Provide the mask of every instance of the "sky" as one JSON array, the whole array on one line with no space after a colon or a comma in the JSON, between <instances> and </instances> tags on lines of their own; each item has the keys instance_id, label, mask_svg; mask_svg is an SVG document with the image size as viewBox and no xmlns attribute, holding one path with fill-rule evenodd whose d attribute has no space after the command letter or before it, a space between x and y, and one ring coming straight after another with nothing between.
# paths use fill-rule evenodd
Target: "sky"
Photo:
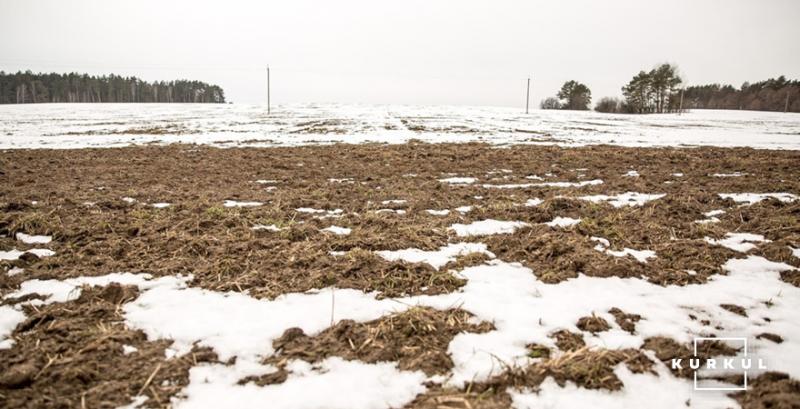
<instances>
[{"instance_id":1,"label":"sky","mask_svg":"<svg viewBox=\"0 0 800 409\"><path fill-rule=\"evenodd\" d=\"M565 0L532 1L414 0L392 1L368 0L311 1L101 0L0 0L0 70L133 75L146 80L194 79L222 85L228 100L237 103L263 103L266 99L266 66L270 66L272 104L316 102L524 107L526 79L532 77L531 106L537 106L542 98L554 95L566 80L577 80L589 86L595 102L604 96L621 96L620 88L635 74L664 62L677 64L687 84L724 83L739 85L781 75L800 80L800 0Z\"/></svg>"}]
</instances>

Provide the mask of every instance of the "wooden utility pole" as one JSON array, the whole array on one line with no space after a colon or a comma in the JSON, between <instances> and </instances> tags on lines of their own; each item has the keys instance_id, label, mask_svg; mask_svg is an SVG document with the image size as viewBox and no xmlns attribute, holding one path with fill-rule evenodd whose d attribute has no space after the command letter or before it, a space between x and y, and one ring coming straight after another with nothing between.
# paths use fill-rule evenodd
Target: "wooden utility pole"
<instances>
[{"instance_id":1,"label":"wooden utility pole","mask_svg":"<svg viewBox=\"0 0 800 409\"><path fill-rule=\"evenodd\" d=\"M787 89L785 102L785 106L784 113L786 113L788 112L789 102L789 90Z\"/></svg>"},{"instance_id":2,"label":"wooden utility pole","mask_svg":"<svg viewBox=\"0 0 800 409\"><path fill-rule=\"evenodd\" d=\"M682 87L680 95L679 109L678 112L679 116L682 112L682 108L684 95L684 90Z\"/></svg>"},{"instance_id":3,"label":"wooden utility pole","mask_svg":"<svg viewBox=\"0 0 800 409\"><path fill-rule=\"evenodd\" d=\"M272 113L271 112L270 95L270 70L268 65L267 67L267 102L268 114Z\"/></svg>"},{"instance_id":4,"label":"wooden utility pole","mask_svg":"<svg viewBox=\"0 0 800 409\"><path fill-rule=\"evenodd\" d=\"M526 100L526 108L525 113L528 114L529 112L529 105L530 85L530 77L528 77L527 81Z\"/></svg>"}]
</instances>

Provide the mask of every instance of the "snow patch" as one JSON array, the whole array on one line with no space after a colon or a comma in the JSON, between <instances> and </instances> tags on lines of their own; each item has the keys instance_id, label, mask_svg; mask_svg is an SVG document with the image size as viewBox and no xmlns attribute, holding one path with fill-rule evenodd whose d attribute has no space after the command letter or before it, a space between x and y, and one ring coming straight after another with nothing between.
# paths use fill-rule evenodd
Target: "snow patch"
<instances>
[{"instance_id":1,"label":"snow patch","mask_svg":"<svg viewBox=\"0 0 800 409\"><path fill-rule=\"evenodd\" d=\"M25 314L13 307L6 305L0 305L0 349L8 349L13 345L14 341L9 337L18 324L22 323L26 318Z\"/></svg>"},{"instance_id":2,"label":"snow patch","mask_svg":"<svg viewBox=\"0 0 800 409\"><path fill-rule=\"evenodd\" d=\"M542 203L543 203L543 200L538 198L534 198L532 199L528 199L525 204L525 206L529 207L533 207L537 206Z\"/></svg>"},{"instance_id":3,"label":"snow patch","mask_svg":"<svg viewBox=\"0 0 800 409\"><path fill-rule=\"evenodd\" d=\"M223 206L226 207L230 208L237 207L257 207L263 205L263 203L262 202L250 201L240 201L230 200L226 200L223 202Z\"/></svg>"},{"instance_id":4,"label":"snow patch","mask_svg":"<svg viewBox=\"0 0 800 409\"><path fill-rule=\"evenodd\" d=\"M449 227L449 230L454 230L459 237L472 236L480 236L496 234L510 234L522 227L528 226L527 223L519 221L501 221L490 219L478 221L469 224L454 224Z\"/></svg>"},{"instance_id":5,"label":"snow patch","mask_svg":"<svg viewBox=\"0 0 800 409\"><path fill-rule=\"evenodd\" d=\"M477 179L472 177L449 177L451 178L438 179L439 182L452 184L454 185L471 184L477 181Z\"/></svg>"},{"instance_id":6,"label":"snow patch","mask_svg":"<svg viewBox=\"0 0 800 409\"><path fill-rule=\"evenodd\" d=\"M625 206L643 206L646 202L662 198L666 194L646 194L634 192L627 192L625 193L612 196L604 195L592 195L579 197L579 199L589 201L595 203L606 202L616 208L619 208Z\"/></svg>"},{"instance_id":7,"label":"snow patch","mask_svg":"<svg viewBox=\"0 0 800 409\"><path fill-rule=\"evenodd\" d=\"M718 196L723 199L730 199L738 203L744 203L748 205L751 205L770 198L776 199L782 202L792 202L800 199L798 196L790 193L720 193Z\"/></svg>"},{"instance_id":8,"label":"snow patch","mask_svg":"<svg viewBox=\"0 0 800 409\"><path fill-rule=\"evenodd\" d=\"M123 345L122 347L123 353L124 355L128 355L130 354L138 351L138 348L134 347L130 345Z\"/></svg>"},{"instance_id":9,"label":"snow patch","mask_svg":"<svg viewBox=\"0 0 800 409\"><path fill-rule=\"evenodd\" d=\"M484 184L481 186L485 188L506 189L524 188L537 187L554 187L558 188L579 187L603 184L604 182L598 178L594 180L576 182L547 182L535 183L513 184L501 184L497 185L493 184Z\"/></svg>"},{"instance_id":10,"label":"snow patch","mask_svg":"<svg viewBox=\"0 0 800 409\"><path fill-rule=\"evenodd\" d=\"M126 405L121 406L116 409L139 409L149 398L148 396L144 395L137 395L132 398L132 402Z\"/></svg>"},{"instance_id":11,"label":"snow patch","mask_svg":"<svg viewBox=\"0 0 800 409\"><path fill-rule=\"evenodd\" d=\"M736 171L738 172L728 173L715 173L710 175L710 176L715 177L725 178L726 177L742 177L748 175L748 173L744 173L740 172Z\"/></svg>"},{"instance_id":12,"label":"snow patch","mask_svg":"<svg viewBox=\"0 0 800 409\"><path fill-rule=\"evenodd\" d=\"M89 277L85 276L60 280L42 280L36 279L23 282L18 290L6 295L4 298L15 298L37 293L47 298L43 300L33 300L26 302L31 305L41 305L59 302L67 302L79 298L82 286L106 286L112 283L117 283L123 285L134 285L141 289L149 289L157 286L170 285L182 285L191 279L191 277L186 278L182 276L169 276L151 280L151 274L113 273L109 275Z\"/></svg>"},{"instance_id":13,"label":"snow patch","mask_svg":"<svg viewBox=\"0 0 800 409\"><path fill-rule=\"evenodd\" d=\"M346 228L337 226L330 226L321 230L322 231L329 232L334 234L337 235L348 235L350 234L352 230L350 228Z\"/></svg>"},{"instance_id":14,"label":"snow patch","mask_svg":"<svg viewBox=\"0 0 800 409\"><path fill-rule=\"evenodd\" d=\"M712 238L706 237L703 239L709 244L721 246L740 252L745 253L757 246L752 243L769 242L763 235L747 233L727 233L724 239L718 240Z\"/></svg>"},{"instance_id":15,"label":"snow patch","mask_svg":"<svg viewBox=\"0 0 800 409\"><path fill-rule=\"evenodd\" d=\"M35 255L40 258L48 257L57 254L53 251L48 249L35 248L22 251L20 250L14 249L7 251L0 251L0 260L7 260L11 261L19 259L19 257L26 253L30 253Z\"/></svg>"},{"instance_id":16,"label":"snow patch","mask_svg":"<svg viewBox=\"0 0 800 409\"><path fill-rule=\"evenodd\" d=\"M573 226L579 224L581 221L581 219L575 219L567 217L562 217L558 216L551 221L544 224L550 227L562 227L564 228Z\"/></svg>"},{"instance_id":17,"label":"snow patch","mask_svg":"<svg viewBox=\"0 0 800 409\"><path fill-rule=\"evenodd\" d=\"M29 235L24 233L18 232L15 237L20 241L27 244L46 244L52 242L52 237L44 235Z\"/></svg>"},{"instance_id":18,"label":"snow patch","mask_svg":"<svg viewBox=\"0 0 800 409\"><path fill-rule=\"evenodd\" d=\"M603 252L615 257L625 257L629 255L641 263L647 263L648 259L657 257L655 251L649 250L637 250L628 248L624 248L620 251L610 250L610 243L607 239L599 237L592 237L589 239L599 243L593 248L597 251Z\"/></svg>"},{"instance_id":19,"label":"snow patch","mask_svg":"<svg viewBox=\"0 0 800 409\"><path fill-rule=\"evenodd\" d=\"M330 210L318 209L302 207L303 208L297 208L294 210L300 213L317 214L322 214L329 217L337 217L343 213L343 209L336 209Z\"/></svg>"},{"instance_id":20,"label":"snow patch","mask_svg":"<svg viewBox=\"0 0 800 409\"><path fill-rule=\"evenodd\" d=\"M400 209L390 209L386 208L384 209L379 209L374 212L377 213L394 213L399 215L403 215L406 214L406 210Z\"/></svg>"},{"instance_id":21,"label":"snow patch","mask_svg":"<svg viewBox=\"0 0 800 409\"><path fill-rule=\"evenodd\" d=\"M456 261L456 257L472 253L483 253L494 259L494 254L488 251L486 245L482 243L456 243L446 245L435 251L428 251L412 248L394 251L378 251L375 253L387 260L392 261L400 260L412 263L427 263L437 270L450 262Z\"/></svg>"},{"instance_id":22,"label":"snow patch","mask_svg":"<svg viewBox=\"0 0 800 409\"><path fill-rule=\"evenodd\" d=\"M258 224L251 227L251 231L252 230L256 231L263 230L274 232L278 232L282 230L284 230L283 229L274 224L266 225L260 224Z\"/></svg>"},{"instance_id":23,"label":"snow patch","mask_svg":"<svg viewBox=\"0 0 800 409\"><path fill-rule=\"evenodd\" d=\"M284 383L267 385L260 387L252 383L238 385L238 380L251 375L259 375L272 372L270 367L254 363L239 363L229 366L218 364L206 364L191 368L189 384L182 392L185 398L173 400L173 406L177 409L186 409L215 407L222 408L227 407L241 409L271 407L293 409L313 409L317 408L340 409L373 409L402 407L427 389L423 385L427 377L420 371L401 371L392 363L383 362L371 364L334 357L330 357L313 366L303 361L292 361L286 365L291 371Z\"/></svg>"},{"instance_id":24,"label":"snow patch","mask_svg":"<svg viewBox=\"0 0 800 409\"><path fill-rule=\"evenodd\" d=\"M472 206L462 206L454 209L456 211L462 214L464 214L472 211L475 208Z\"/></svg>"}]
</instances>

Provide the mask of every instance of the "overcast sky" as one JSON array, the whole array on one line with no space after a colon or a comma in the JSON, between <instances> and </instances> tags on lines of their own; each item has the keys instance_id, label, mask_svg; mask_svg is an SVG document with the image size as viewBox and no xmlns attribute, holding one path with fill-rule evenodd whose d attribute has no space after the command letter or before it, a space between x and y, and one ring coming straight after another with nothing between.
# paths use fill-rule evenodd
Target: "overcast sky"
<instances>
[{"instance_id":1,"label":"overcast sky","mask_svg":"<svg viewBox=\"0 0 800 409\"><path fill-rule=\"evenodd\" d=\"M260 103L266 99L265 66L271 66L273 103L302 102L385 103L525 106L525 79L532 74L532 105L555 93L563 82L572 78L590 86L595 102L602 96L620 96L620 87L641 69L649 69L659 62L675 62L689 84L717 82L740 84L783 74L800 79L800 0L698 0L474 1L470 0L334 1L218 1L0 0L0 70L69 71L134 75L147 80L194 79L220 84L234 103Z\"/></svg>"}]
</instances>

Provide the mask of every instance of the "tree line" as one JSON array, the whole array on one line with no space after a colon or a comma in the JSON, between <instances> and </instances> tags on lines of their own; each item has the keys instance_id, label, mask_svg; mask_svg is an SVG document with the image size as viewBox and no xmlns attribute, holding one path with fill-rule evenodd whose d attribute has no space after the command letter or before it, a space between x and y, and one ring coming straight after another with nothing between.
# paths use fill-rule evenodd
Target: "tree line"
<instances>
[{"instance_id":1,"label":"tree line","mask_svg":"<svg viewBox=\"0 0 800 409\"><path fill-rule=\"evenodd\" d=\"M800 81L787 80L784 76L755 83L744 83L738 90L731 85L714 84L683 87L683 81L676 66L671 64L661 64L648 71L641 71L621 88L623 99L608 97L601 98L593 108L598 112L621 113L666 113L689 109L742 109L747 110L800 112ZM539 104L542 109L556 109L589 110L591 101L591 91L585 84L572 80L565 83L555 97L548 97Z\"/></svg>"},{"instance_id":2,"label":"tree line","mask_svg":"<svg viewBox=\"0 0 800 409\"><path fill-rule=\"evenodd\" d=\"M49 102L146 102L175 103L225 103L224 90L216 85L212 85L199 81L182 80L147 82L135 77L126 77L115 75L91 76L87 74L71 73L67 74L49 73L34 73L30 71L11 73L0 72L0 104L40 103Z\"/></svg>"},{"instance_id":3,"label":"tree line","mask_svg":"<svg viewBox=\"0 0 800 409\"><path fill-rule=\"evenodd\" d=\"M779 111L800 112L800 81L794 80L787 80L783 75L776 78L772 78L765 81L750 83L746 82L738 89L730 85L713 84L698 86L691 86L686 88L684 98L684 107L702 109L738 109L764 111Z\"/></svg>"}]
</instances>

